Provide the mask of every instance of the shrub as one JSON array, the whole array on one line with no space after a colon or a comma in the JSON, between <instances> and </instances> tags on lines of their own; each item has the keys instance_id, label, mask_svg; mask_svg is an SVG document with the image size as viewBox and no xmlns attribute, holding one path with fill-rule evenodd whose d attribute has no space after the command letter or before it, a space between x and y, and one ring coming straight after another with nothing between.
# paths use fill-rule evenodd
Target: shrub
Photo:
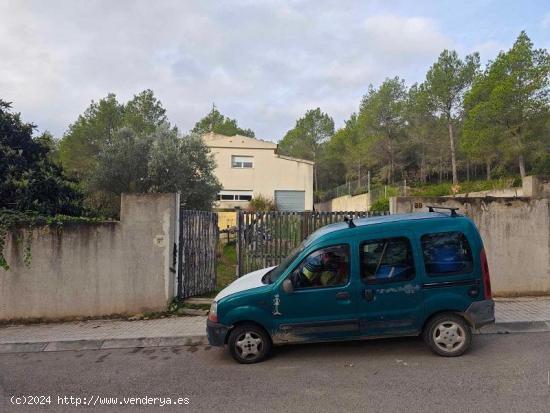
<instances>
[{"instance_id":1,"label":"shrub","mask_svg":"<svg viewBox=\"0 0 550 413\"><path fill-rule=\"evenodd\" d=\"M275 211L277 209L275 204L273 200L260 194L256 196L249 202L248 211L255 212Z\"/></svg>"},{"instance_id":2,"label":"shrub","mask_svg":"<svg viewBox=\"0 0 550 413\"><path fill-rule=\"evenodd\" d=\"M375 212L382 212L389 211L389 198L383 197L378 199L371 205L370 210L370 211Z\"/></svg>"}]
</instances>

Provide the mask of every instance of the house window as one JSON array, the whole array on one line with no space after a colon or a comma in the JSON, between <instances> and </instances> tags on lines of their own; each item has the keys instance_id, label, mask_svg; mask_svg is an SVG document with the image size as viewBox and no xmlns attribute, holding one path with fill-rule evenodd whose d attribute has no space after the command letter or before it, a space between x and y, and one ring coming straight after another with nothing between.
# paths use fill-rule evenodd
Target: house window
<instances>
[{"instance_id":1,"label":"house window","mask_svg":"<svg viewBox=\"0 0 550 413\"><path fill-rule=\"evenodd\" d=\"M250 201L252 198L252 191L242 191L234 190L236 191L227 190L223 190L217 195L217 199L221 201Z\"/></svg>"},{"instance_id":2,"label":"house window","mask_svg":"<svg viewBox=\"0 0 550 413\"><path fill-rule=\"evenodd\" d=\"M240 169L249 168L253 168L253 157L251 156L232 156L232 167L235 168L242 168Z\"/></svg>"}]
</instances>

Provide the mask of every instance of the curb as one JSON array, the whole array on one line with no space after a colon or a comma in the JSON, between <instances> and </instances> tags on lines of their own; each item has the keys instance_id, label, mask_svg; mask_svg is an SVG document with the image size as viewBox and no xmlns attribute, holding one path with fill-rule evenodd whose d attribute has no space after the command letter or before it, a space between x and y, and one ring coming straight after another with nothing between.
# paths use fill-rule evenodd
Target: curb
<instances>
[{"instance_id":1,"label":"curb","mask_svg":"<svg viewBox=\"0 0 550 413\"><path fill-rule=\"evenodd\" d=\"M195 336L163 337L130 338L114 339L92 340L77 340L42 342L12 343L4 343L0 344L0 354L15 353L40 352L74 351L89 350L119 349L123 348L179 346L196 346L208 344L206 336L200 335Z\"/></svg>"},{"instance_id":2,"label":"curb","mask_svg":"<svg viewBox=\"0 0 550 413\"><path fill-rule=\"evenodd\" d=\"M550 321L517 321L515 322L500 322L483 327L479 330L477 330L476 334L502 334L525 333L548 332L550 331Z\"/></svg>"},{"instance_id":3,"label":"curb","mask_svg":"<svg viewBox=\"0 0 550 413\"><path fill-rule=\"evenodd\" d=\"M0 344L0 354L18 353L72 351L135 348L176 346L191 346L208 345L206 335L197 335L193 336L151 337L92 340L74 340L43 342L9 343L4 343ZM520 321L516 322L501 322L483 327L479 330L475 330L474 334L482 335L491 334L537 333L542 332L550 332L550 321Z\"/></svg>"}]
</instances>

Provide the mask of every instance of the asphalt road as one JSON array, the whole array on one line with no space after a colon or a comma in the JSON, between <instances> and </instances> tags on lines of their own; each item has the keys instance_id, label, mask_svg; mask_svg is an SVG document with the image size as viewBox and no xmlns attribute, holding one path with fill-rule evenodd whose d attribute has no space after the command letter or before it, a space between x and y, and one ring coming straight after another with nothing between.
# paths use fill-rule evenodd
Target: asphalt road
<instances>
[{"instance_id":1,"label":"asphalt road","mask_svg":"<svg viewBox=\"0 0 550 413\"><path fill-rule=\"evenodd\" d=\"M280 347L268 361L255 365L238 365L221 349L204 346L13 354L0 355L0 412L75 411L123 412L128 411L221 411L225 412L294 411L321 412L370 411L405 411L409 412L448 411L550 412L550 333L519 334L475 336L472 351L461 357L452 359L435 356L416 338ZM180 406L154 406L74 406L58 404L58 396L77 397L93 400L97 397L117 397L119 402L124 398L167 397L174 401L182 397ZM51 396L51 405L14 406L10 401L12 396Z\"/></svg>"}]
</instances>

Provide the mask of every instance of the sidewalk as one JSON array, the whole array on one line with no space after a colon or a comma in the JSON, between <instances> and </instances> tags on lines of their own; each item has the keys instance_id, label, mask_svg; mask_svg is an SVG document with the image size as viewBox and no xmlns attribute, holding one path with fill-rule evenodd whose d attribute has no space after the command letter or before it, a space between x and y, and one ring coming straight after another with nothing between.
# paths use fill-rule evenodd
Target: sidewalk
<instances>
[{"instance_id":1,"label":"sidewalk","mask_svg":"<svg viewBox=\"0 0 550 413\"><path fill-rule=\"evenodd\" d=\"M206 324L206 317L197 316L195 317L177 317L149 320L130 321L120 320L93 320L89 321L0 327L0 353L54 351L169 346L206 344L205 328ZM483 334L550 331L550 297L496 299L496 324L481 329L478 333Z\"/></svg>"}]
</instances>

